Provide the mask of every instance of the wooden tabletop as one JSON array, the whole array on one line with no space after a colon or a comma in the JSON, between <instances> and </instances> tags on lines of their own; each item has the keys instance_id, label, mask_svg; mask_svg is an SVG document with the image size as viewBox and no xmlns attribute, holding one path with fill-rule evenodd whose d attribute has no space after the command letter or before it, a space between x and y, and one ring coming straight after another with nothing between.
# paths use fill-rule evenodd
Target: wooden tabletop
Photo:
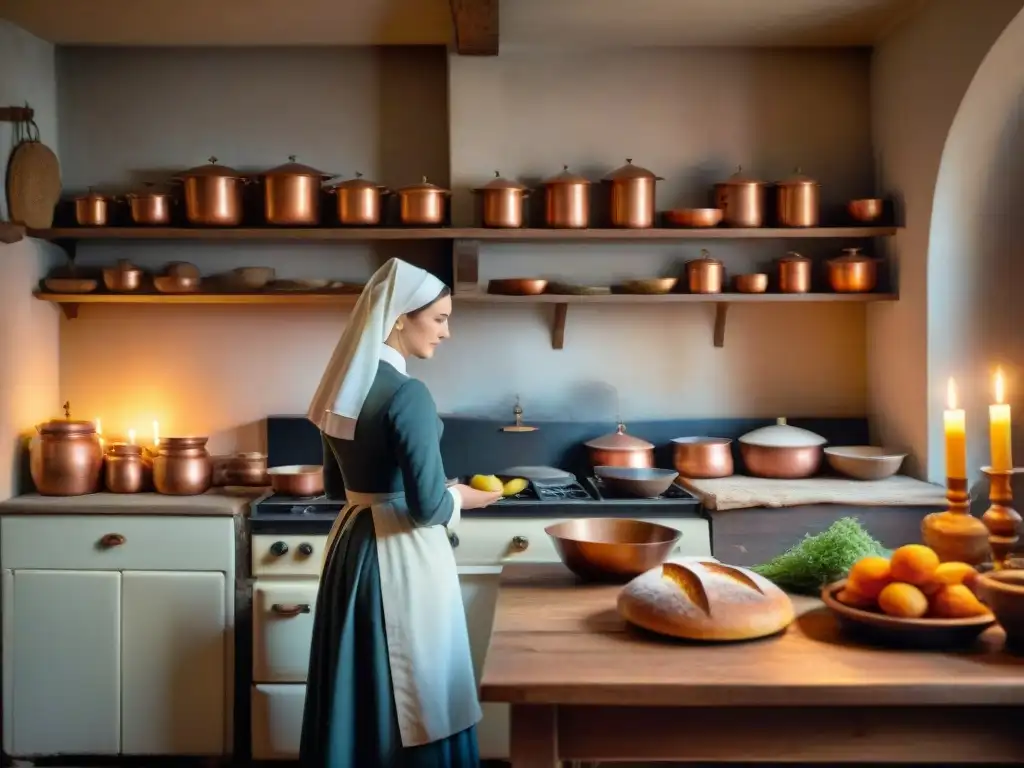
<instances>
[{"instance_id":1,"label":"wooden tabletop","mask_svg":"<svg viewBox=\"0 0 1024 768\"><path fill-rule=\"evenodd\" d=\"M620 587L581 583L561 565L520 565L504 567L491 639L481 682L482 700L531 704L579 704L641 706L900 706L1024 704L1024 658L1004 653L1002 629L992 628L969 651L943 652L892 650L854 644L841 635L830 612L817 599L794 597L799 619L782 635L758 641L730 644L700 644L662 638L631 627L620 618L614 605Z\"/></svg>"}]
</instances>

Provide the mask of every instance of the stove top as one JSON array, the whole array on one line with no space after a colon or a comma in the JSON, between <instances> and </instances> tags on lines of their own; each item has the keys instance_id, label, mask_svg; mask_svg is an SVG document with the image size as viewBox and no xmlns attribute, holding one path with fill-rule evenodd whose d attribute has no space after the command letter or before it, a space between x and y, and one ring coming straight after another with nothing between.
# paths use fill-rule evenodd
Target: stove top
<instances>
[{"instance_id":1,"label":"stove top","mask_svg":"<svg viewBox=\"0 0 1024 768\"><path fill-rule=\"evenodd\" d=\"M599 500L574 478L569 484L559 485L531 483L519 494L501 499L497 504L515 504L521 502L526 502L535 504L571 502L593 502Z\"/></svg>"},{"instance_id":2,"label":"stove top","mask_svg":"<svg viewBox=\"0 0 1024 768\"><path fill-rule=\"evenodd\" d=\"M292 497L269 492L252 502L250 509L250 528L253 533L310 533L327 532L346 503L345 499L329 498L324 495L312 497Z\"/></svg>"}]
</instances>

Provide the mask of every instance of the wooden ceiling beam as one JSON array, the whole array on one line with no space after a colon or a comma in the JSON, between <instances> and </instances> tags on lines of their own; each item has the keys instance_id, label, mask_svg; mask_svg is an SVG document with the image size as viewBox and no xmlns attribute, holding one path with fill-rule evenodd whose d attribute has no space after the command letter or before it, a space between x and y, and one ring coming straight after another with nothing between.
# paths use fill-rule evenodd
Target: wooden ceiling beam
<instances>
[{"instance_id":1,"label":"wooden ceiling beam","mask_svg":"<svg viewBox=\"0 0 1024 768\"><path fill-rule=\"evenodd\" d=\"M455 50L459 55L470 56L497 56L499 52L499 0L449 0L453 19L455 38Z\"/></svg>"}]
</instances>

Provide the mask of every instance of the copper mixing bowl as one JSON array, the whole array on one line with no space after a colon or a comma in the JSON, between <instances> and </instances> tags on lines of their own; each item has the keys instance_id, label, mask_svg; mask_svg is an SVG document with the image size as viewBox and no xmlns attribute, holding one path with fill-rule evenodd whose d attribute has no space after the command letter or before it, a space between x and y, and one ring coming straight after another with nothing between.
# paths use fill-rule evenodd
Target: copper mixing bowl
<instances>
[{"instance_id":1,"label":"copper mixing bowl","mask_svg":"<svg viewBox=\"0 0 1024 768\"><path fill-rule=\"evenodd\" d=\"M556 550L563 563L581 579L596 581L626 581L663 563L669 557L683 533L671 527L639 520L618 518L584 518L569 520L548 526L545 531L552 539Z\"/></svg>"},{"instance_id":2,"label":"copper mixing bowl","mask_svg":"<svg viewBox=\"0 0 1024 768\"><path fill-rule=\"evenodd\" d=\"M850 200L847 205L847 209L852 219L860 223L871 223L876 221L881 217L883 210L883 200L876 198Z\"/></svg>"},{"instance_id":3,"label":"copper mixing bowl","mask_svg":"<svg viewBox=\"0 0 1024 768\"><path fill-rule=\"evenodd\" d=\"M526 278L508 278L504 279L493 279L488 282L488 294L530 296L543 294L547 287L548 281L544 279Z\"/></svg>"},{"instance_id":4,"label":"copper mixing bowl","mask_svg":"<svg viewBox=\"0 0 1024 768\"><path fill-rule=\"evenodd\" d=\"M664 216L666 224L671 227L694 228L710 228L718 226L725 212L719 208L684 208L665 211Z\"/></svg>"}]
</instances>

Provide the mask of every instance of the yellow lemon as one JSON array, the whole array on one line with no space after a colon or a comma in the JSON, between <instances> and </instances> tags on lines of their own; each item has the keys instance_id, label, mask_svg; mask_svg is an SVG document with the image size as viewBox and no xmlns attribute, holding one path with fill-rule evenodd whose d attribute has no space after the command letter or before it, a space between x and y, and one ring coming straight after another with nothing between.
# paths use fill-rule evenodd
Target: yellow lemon
<instances>
[{"instance_id":1,"label":"yellow lemon","mask_svg":"<svg viewBox=\"0 0 1024 768\"><path fill-rule=\"evenodd\" d=\"M504 486L500 479L493 475L474 475L471 479L469 485L474 489L490 493L503 492Z\"/></svg>"},{"instance_id":2,"label":"yellow lemon","mask_svg":"<svg viewBox=\"0 0 1024 768\"><path fill-rule=\"evenodd\" d=\"M514 496L525 490L528 484L527 480L520 478L514 478L509 480L504 484L503 491L503 496L507 497Z\"/></svg>"}]
</instances>

